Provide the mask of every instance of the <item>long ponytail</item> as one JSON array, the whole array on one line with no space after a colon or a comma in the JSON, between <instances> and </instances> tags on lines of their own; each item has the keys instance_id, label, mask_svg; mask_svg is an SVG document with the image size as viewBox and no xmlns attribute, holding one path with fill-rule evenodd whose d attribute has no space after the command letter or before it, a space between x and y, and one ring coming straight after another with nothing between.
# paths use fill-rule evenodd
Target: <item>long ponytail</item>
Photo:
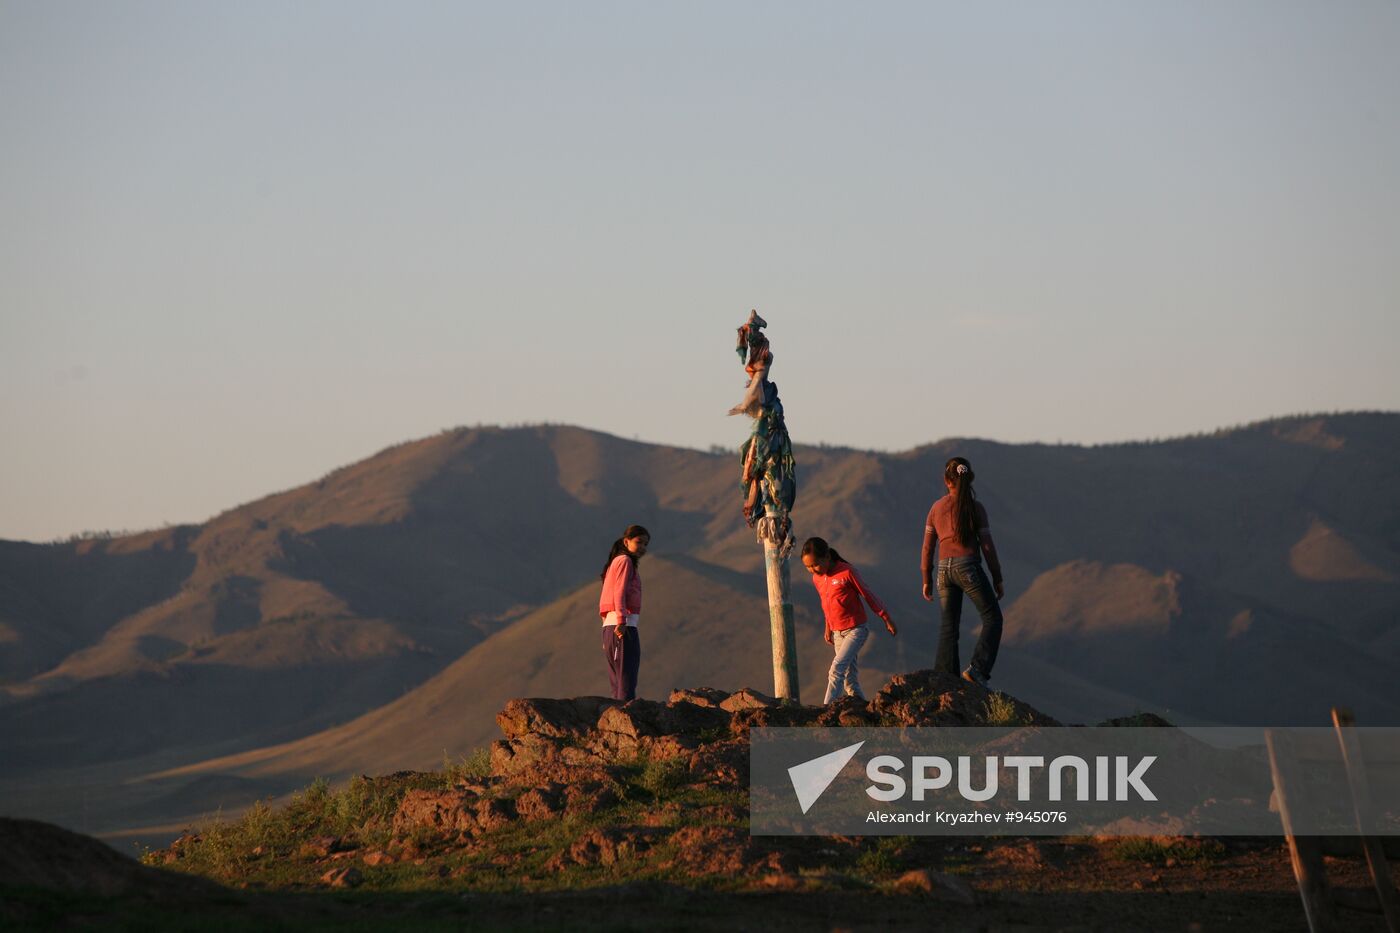
<instances>
[{"instance_id":1,"label":"long ponytail","mask_svg":"<svg viewBox=\"0 0 1400 933\"><path fill-rule=\"evenodd\" d=\"M623 533L622 537L618 538L612 545L599 579L606 579L607 571L616 557L622 554L627 555L635 568L637 560L635 555L628 551L624 543L626 539L644 536L651 538L648 530L642 526L633 524L627 527Z\"/></svg>"},{"instance_id":2,"label":"long ponytail","mask_svg":"<svg viewBox=\"0 0 1400 933\"><path fill-rule=\"evenodd\" d=\"M951 494L954 498L954 527L957 539L965 546L972 546L979 542L976 518L976 498L973 486L975 475L968 460L962 457L952 457L945 465L944 478L951 486Z\"/></svg>"},{"instance_id":3,"label":"long ponytail","mask_svg":"<svg viewBox=\"0 0 1400 933\"><path fill-rule=\"evenodd\" d=\"M822 537L811 537L805 541L801 551L802 556L812 555L819 560L825 560L829 557L833 561L844 561L837 551L828 544Z\"/></svg>"}]
</instances>

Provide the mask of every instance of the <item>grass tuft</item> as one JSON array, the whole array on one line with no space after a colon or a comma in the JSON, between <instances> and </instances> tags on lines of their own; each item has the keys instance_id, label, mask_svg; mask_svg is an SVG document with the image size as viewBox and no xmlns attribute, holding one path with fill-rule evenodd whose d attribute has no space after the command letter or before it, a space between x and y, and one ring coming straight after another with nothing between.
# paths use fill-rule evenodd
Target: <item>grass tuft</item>
<instances>
[{"instance_id":1,"label":"grass tuft","mask_svg":"<svg viewBox=\"0 0 1400 933\"><path fill-rule=\"evenodd\" d=\"M1029 720L1018 711L1015 702L1005 694L997 692L989 696L984 705L984 714L988 726L1015 726L1028 724Z\"/></svg>"},{"instance_id":2,"label":"grass tuft","mask_svg":"<svg viewBox=\"0 0 1400 933\"><path fill-rule=\"evenodd\" d=\"M478 748L467 754L462 756L454 763L444 749L443 770L445 777L445 790L459 784L481 782L491 774L490 751L485 748Z\"/></svg>"}]
</instances>

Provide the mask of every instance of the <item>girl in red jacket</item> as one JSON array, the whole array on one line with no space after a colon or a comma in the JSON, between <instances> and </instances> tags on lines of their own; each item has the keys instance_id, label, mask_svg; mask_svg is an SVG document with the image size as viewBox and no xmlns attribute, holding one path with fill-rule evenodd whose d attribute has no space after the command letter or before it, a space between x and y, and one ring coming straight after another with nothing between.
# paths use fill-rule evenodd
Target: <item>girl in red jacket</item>
<instances>
[{"instance_id":1,"label":"girl in red jacket","mask_svg":"<svg viewBox=\"0 0 1400 933\"><path fill-rule=\"evenodd\" d=\"M813 537L805 542L801 552L803 565L812 575L813 583L818 592L825 620L824 641L834 646L835 656L830 669L824 704L828 704L842 695L864 699L858 680L857 656L868 635L863 598L883 621L889 633L895 636L896 628L883 604L868 588L855 569L821 538Z\"/></svg>"},{"instance_id":2,"label":"girl in red jacket","mask_svg":"<svg viewBox=\"0 0 1400 933\"><path fill-rule=\"evenodd\" d=\"M630 525L613 544L601 577L603 582L598 611L602 620L602 648L608 664L613 698L623 700L635 699L640 657L638 625L641 608L641 583L636 564L649 548L650 533L641 525Z\"/></svg>"}]
</instances>

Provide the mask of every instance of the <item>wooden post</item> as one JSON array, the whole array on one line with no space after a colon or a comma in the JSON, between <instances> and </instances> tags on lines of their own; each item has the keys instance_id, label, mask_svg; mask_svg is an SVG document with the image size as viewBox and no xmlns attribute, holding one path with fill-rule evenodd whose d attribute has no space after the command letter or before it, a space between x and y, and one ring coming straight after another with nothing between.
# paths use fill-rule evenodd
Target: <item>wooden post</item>
<instances>
[{"instance_id":1,"label":"wooden post","mask_svg":"<svg viewBox=\"0 0 1400 933\"><path fill-rule=\"evenodd\" d=\"M1315 837L1296 835L1293 824L1293 812L1303 812L1307 805L1301 776L1290 738L1285 734L1266 729L1265 736L1279 812L1310 931L1314 933L1329 933L1338 929L1338 923L1326 876L1319 840Z\"/></svg>"},{"instance_id":2,"label":"wooden post","mask_svg":"<svg viewBox=\"0 0 1400 933\"><path fill-rule=\"evenodd\" d=\"M779 543L765 537L764 548L773 660L774 694L777 698L796 702L799 698L799 686L796 660L797 656L793 607L790 600L790 568L788 560L779 556Z\"/></svg>"},{"instance_id":3,"label":"wooden post","mask_svg":"<svg viewBox=\"0 0 1400 933\"><path fill-rule=\"evenodd\" d=\"M1371 834L1371 809L1369 785L1361 752L1361 744L1354 729L1356 719L1349 709L1333 708L1332 716L1341 751L1350 791L1362 849L1365 855L1376 892L1377 899L1389 930L1395 933L1400 930L1400 903L1380 839Z\"/></svg>"},{"instance_id":4,"label":"wooden post","mask_svg":"<svg viewBox=\"0 0 1400 933\"><path fill-rule=\"evenodd\" d=\"M799 702L794 615L790 597L790 575L788 556L794 542L789 516L797 494L794 461L776 385L767 379L774 358L763 330L767 325L754 308L745 324L738 329L737 351L750 378L742 401L727 414L745 414L755 419L742 461L742 479L745 492L744 517L747 524L757 529L757 537L763 546L773 660L775 697L788 702Z\"/></svg>"}]
</instances>

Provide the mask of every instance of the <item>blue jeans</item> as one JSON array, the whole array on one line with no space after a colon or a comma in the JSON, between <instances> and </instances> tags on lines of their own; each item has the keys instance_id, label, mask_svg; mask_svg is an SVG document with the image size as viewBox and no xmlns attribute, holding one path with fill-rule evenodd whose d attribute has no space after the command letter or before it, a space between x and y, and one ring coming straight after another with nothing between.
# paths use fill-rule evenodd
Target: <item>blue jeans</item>
<instances>
[{"instance_id":1,"label":"blue jeans","mask_svg":"<svg viewBox=\"0 0 1400 933\"><path fill-rule=\"evenodd\" d=\"M832 631L835 655L829 671L827 691L823 703L828 704L842 695L852 696L864 699L858 680L857 656L869 634L867 626L863 624L847 630Z\"/></svg>"},{"instance_id":2,"label":"blue jeans","mask_svg":"<svg viewBox=\"0 0 1400 933\"><path fill-rule=\"evenodd\" d=\"M983 570L978 556L940 559L938 566L936 586L941 610L941 629L934 668L936 672L958 674L960 666L958 642L963 598L965 592L980 614L982 624L980 634L972 656L971 666L984 677L989 677L996 658L1002 633L1003 617L992 587Z\"/></svg>"}]
</instances>

